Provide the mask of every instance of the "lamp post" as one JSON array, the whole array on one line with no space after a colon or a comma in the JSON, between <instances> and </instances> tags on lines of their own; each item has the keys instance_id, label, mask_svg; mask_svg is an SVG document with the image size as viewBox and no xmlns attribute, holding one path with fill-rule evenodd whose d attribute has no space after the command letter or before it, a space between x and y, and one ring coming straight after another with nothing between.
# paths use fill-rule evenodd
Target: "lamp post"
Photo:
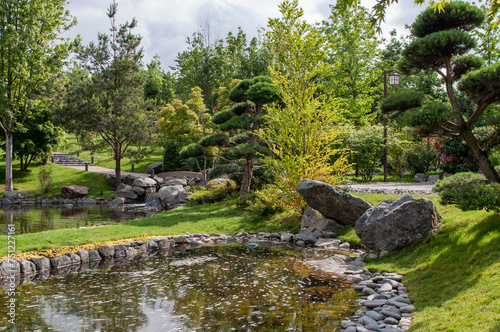
<instances>
[{"instance_id":1,"label":"lamp post","mask_svg":"<svg viewBox=\"0 0 500 332\"><path fill-rule=\"evenodd\" d=\"M387 83L391 86L399 85L399 81L400 75L391 71L384 71L384 98L388 97L387 96ZM383 135L384 141L384 182L387 182L388 169L387 160L387 116L384 116L384 131ZM389 82L387 82L387 78L389 75Z\"/></svg>"}]
</instances>

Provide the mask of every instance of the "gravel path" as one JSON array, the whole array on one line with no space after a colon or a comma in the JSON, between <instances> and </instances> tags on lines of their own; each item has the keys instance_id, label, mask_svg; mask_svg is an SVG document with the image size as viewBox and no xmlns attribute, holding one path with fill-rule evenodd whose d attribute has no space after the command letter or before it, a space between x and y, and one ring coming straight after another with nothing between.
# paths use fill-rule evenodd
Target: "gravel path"
<instances>
[{"instance_id":1,"label":"gravel path","mask_svg":"<svg viewBox=\"0 0 500 332\"><path fill-rule=\"evenodd\" d=\"M115 174L115 170L98 166L90 165L89 163L88 167L88 171L96 173L106 174L113 175ZM143 177L149 177L150 175L145 173L141 173L127 172L122 170L121 172L121 176L132 175ZM68 167L85 171L85 166L66 166L64 167Z\"/></svg>"},{"instance_id":2,"label":"gravel path","mask_svg":"<svg viewBox=\"0 0 500 332\"><path fill-rule=\"evenodd\" d=\"M350 191L357 192L364 192L387 193L393 193L400 194L404 193L413 194L422 194L431 193L432 191L433 184L427 183L367 183L363 184L354 184L349 186Z\"/></svg>"}]
</instances>

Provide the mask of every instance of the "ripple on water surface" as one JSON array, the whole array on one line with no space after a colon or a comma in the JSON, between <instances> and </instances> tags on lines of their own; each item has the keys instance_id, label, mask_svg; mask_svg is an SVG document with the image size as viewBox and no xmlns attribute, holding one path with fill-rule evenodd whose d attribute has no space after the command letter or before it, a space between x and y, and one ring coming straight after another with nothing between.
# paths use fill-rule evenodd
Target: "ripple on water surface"
<instances>
[{"instance_id":1,"label":"ripple on water surface","mask_svg":"<svg viewBox=\"0 0 500 332\"><path fill-rule=\"evenodd\" d=\"M15 326L9 325L6 314L9 297L3 293L0 298L0 330L29 331L258 331L340 331L340 321L355 310L357 297L351 286L340 277L317 271L303 264L301 254L289 248L264 248L250 249L244 246L215 246L190 250L161 257L154 257L131 264L114 266L108 270L97 270L50 279L42 283L22 286L17 289Z\"/></svg>"}]
</instances>

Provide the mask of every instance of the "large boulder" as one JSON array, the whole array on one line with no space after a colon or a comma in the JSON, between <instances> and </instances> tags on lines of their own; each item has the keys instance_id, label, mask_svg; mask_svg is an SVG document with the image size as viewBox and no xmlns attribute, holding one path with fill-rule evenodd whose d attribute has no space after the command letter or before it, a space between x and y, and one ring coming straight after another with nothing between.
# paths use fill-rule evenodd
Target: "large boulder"
<instances>
[{"instance_id":1,"label":"large boulder","mask_svg":"<svg viewBox=\"0 0 500 332\"><path fill-rule=\"evenodd\" d=\"M344 191L336 188L329 184L323 182L305 179L299 184L296 189L302 196L308 205L310 207L318 211L324 216L342 225L348 225L353 224L372 206L363 200Z\"/></svg>"},{"instance_id":2,"label":"large boulder","mask_svg":"<svg viewBox=\"0 0 500 332\"><path fill-rule=\"evenodd\" d=\"M372 250L387 251L399 250L411 244L418 242L437 230L438 226L442 219L433 203L426 198L416 199L410 196L404 196L394 200L384 200L379 205L368 210L356 223L354 229L356 234L360 239L362 244Z\"/></svg>"},{"instance_id":3,"label":"large boulder","mask_svg":"<svg viewBox=\"0 0 500 332\"><path fill-rule=\"evenodd\" d=\"M121 190L116 192L114 196L114 198L122 198L132 200L136 200L139 198L137 194L137 192L136 194L131 186L127 186L127 188Z\"/></svg>"},{"instance_id":4,"label":"large boulder","mask_svg":"<svg viewBox=\"0 0 500 332\"><path fill-rule=\"evenodd\" d=\"M165 186L173 186L177 185L186 186L188 185L186 179L171 179L173 180L168 180L162 185Z\"/></svg>"},{"instance_id":5,"label":"large boulder","mask_svg":"<svg viewBox=\"0 0 500 332\"><path fill-rule=\"evenodd\" d=\"M158 194L158 198L165 204L170 207L171 206L175 204L179 203L179 194L185 191L182 185L177 185L173 186L169 186L163 187L159 190Z\"/></svg>"},{"instance_id":6,"label":"large boulder","mask_svg":"<svg viewBox=\"0 0 500 332\"><path fill-rule=\"evenodd\" d=\"M428 177L429 176L423 173L416 173L414 177L414 182L417 183L423 183L427 181Z\"/></svg>"},{"instance_id":7,"label":"large boulder","mask_svg":"<svg viewBox=\"0 0 500 332\"><path fill-rule=\"evenodd\" d=\"M84 186L71 185L69 186L64 186L60 187L61 192L63 196L70 198L74 198L83 197L87 196L89 192L89 188Z\"/></svg>"},{"instance_id":8,"label":"large boulder","mask_svg":"<svg viewBox=\"0 0 500 332\"><path fill-rule=\"evenodd\" d=\"M3 196L5 198L10 200L21 199L25 199L29 197L29 194L25 192L17 191L6 191Z\"/></svg>"},{"instance_id":9,"label":"large boulder","mask_svg":"<svg viewBox=\"0 0 500 332\"><path fill-rule=\"evenodd\" d=\"M157 162L150 164L147 168L147 173L150 174L154 169L154 174L158 174L162 172L163 164L163 162Z\"/></svg>"},{"instance_id":10,"label":"large boulder","mask_svg":"<svg viewBox=\"0 0 500 332\"><path fill-rule=\"evenodd\" d=\"M324 217L316 211L310 207L306 207L302 219L300 232L309 231L313 233L316 238L329 237L335 236L335 233L343 227L337 223L333 220Z\"/></svg>"},{"instance_id":11,"label":"large boulder","mask_svg":"<svg viewBox=\"0 0 500 332\"><path fill-rule=\"evenodd\" d=\"M156 187L157 182L153 179L148 177L141 177L143 178L138 178L134 180L133 185L135 187L140 187L145 188Z\"/></svg>"}]
</instances>

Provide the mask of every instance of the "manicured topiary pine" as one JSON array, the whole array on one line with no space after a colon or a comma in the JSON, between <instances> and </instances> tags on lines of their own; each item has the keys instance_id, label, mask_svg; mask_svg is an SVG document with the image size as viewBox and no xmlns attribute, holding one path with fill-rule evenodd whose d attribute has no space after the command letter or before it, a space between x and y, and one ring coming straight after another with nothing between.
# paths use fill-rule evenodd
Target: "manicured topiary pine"
<instances>
[{"instance_id":1,"label":"manicured topiary pine","mask_svg":"<svg viewBox=\"0 0 500 332\"><path fill-rule=\"evenodd\" d=\"M430 70L435 71L444 81L451 109L435 105L428 105L419 118L419 122L429 119L428 123L420 123L428 129L433 126L436 132L450 136L461 136L469 148L483 173L490 182L500 182L500 178L488 158L488 151L494 146L500 144L500 133L498 129L490 130L488 137L483 137L479 140L471 130L481 117L487 122L489 117L484 116L484 112L489 105L498 103L500 99L500 63L484 68L482 60L474 56L465 54L474 49L476 42L469 32L478 27L484 21L485 16L482 10L468 3L457 1L445 3L443 11L436 11L432 8L428 8L419 15L412 26L412 33L415 38L402 53L399 69L403 74L415 74L421 71ZM466 112L465 107L458 102L455 89L456 87L466 95L469 100L475 103L475 108L471 114ZM395 95L384 100L381 110L388 113L397 110L396 102L390 102L399 96ZM404 110L410 104L408 100L401 103L400 110ZM417 106L422 99L415 95L413 107ZM433 112L437 116L431 116Z\"/></svg>"},{"instance_id":2,"label":"manicured topiary pine","mask_svg":"<svg viewBox=\"0 0 500 332\"><path fill-rule=\"evenodd\" d=\"M243 174L240 192L240 197L244 197L249 192L254 168L256 164L256 157L258 153L266 153L267 149L258 137L258 133L261 129L264 121L263 109L266 104L279 100L279 90L268 76L259 76L251 79L241 81L229 92L229 99L236 103L231 109L213 115L212 121L222 133L218 133L207 136L200 141L200 145L206 147L215 146L222 147L223 153L219 157L228 163L224 165L220 164L211 171L211 177L217 174L239 171Z\"/></svg>"}]
</instances>

